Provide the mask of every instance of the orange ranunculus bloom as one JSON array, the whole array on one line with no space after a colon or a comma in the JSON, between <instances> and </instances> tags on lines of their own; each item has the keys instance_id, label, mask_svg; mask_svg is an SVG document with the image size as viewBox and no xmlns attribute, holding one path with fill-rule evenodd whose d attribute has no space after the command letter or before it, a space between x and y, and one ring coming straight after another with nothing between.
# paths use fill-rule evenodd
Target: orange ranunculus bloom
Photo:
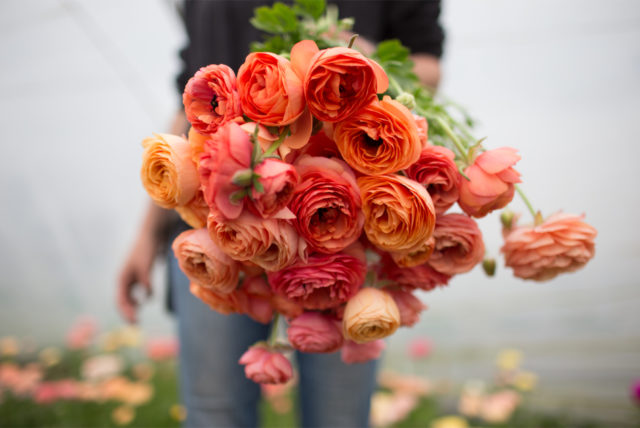
<instances>
[{"instance_id":1,"label":"orange ranunculus bloom","mask_svg":"<svg viewBox=\"0 0 640 428\"><path fill-rule=\"evenodd\" d=\"M517 226L505 232L505 241L501 251L505 256L505 264L513 269L516 277L541 281L549 280L561 273L574 271L584 266L595 255L595 246L594 242L597 232L595 228L583 221L583 216L576 215L559 212L550 216L542 223L536 226Z\"/></svg>"},{"instance_id":2,"label":"orange ranunculus bloom","mask_svg":"<svg viewBox=\"0 0 640 428\"><path fill-rule=\"evenodd\" d=\"M183 102L187 118L194 128L203 134L214 133L220 125L242 115L236 84L236 77L232 69L223 64L217 65L213 64L200 68L188 82L183 93Z\"/></svg>"},{"instance_id":3,"label":"orange ranunculus bloom","mask_svg":"<svg viewBox=\"0 0 640 428\"><path fill-rule=\"evenodd\" d=\"M420 265L424 263L429 259L433 252L435 247L435 241L432 235L421 247L414 251L408 252L391 252L390 255L396 264L401 267L412 267Z\"/></svg>"},{"instance_id":4,"label":"orange ranunculus bloom","mask_svg":"<svg viewBox=\"0 0 640 428\"><path fill-rule=\"evenodd\" d=\"M447 275L453 275L466 272L470 270L483 259L485 250L482 234L475 221L466 215L453 213L437 216L436 226L433 235L435 239L435 249L427 263L437 271Z\"/></svg>"},{"instance_id":5,"label":"orange ranunculus bloom","mask_svg":"<svg viewBox=\"0 0 640 428\"><path fill-rule=\"evenodd\" d=\"M345 161L354 168L364 174L373 175L392 173L407 168L419 159L422 146L414 118L410 111L406 107L386 95L383 100L379 101L375 99L347 119L337 124L334 130L334 139Z\"/></svg>"},{"instance_id":6,"label":"orange ranunculus bloom","mask_svg":"<svg viewBox=\"0 0 640 428\"><path fill-rule=\"evenodd\" d=\"M181 205L185 205L192 200L200 186L196 167L193 161L190 146L184 138L168 134L154 134L154 137L149 137L143 140L142 144L144 149L141 173L141 178L143 185L150 196L158 205L170 209Z\"/></svg>"},{"instance_id":7,"label":"orange ranunculus bloom","mask_svg":"<svg viewBox=\"0 0 640 428\"><path fill-rule=\"evenodd\" d=\"M233 291L238 284L239 268L238 264L213 243L208 234L207 229L188 230L182 233L173 241L172 248L181 269L191 282L203 287L212 289L219 293L227 294Z\"/></svg>"},{"instance_id":8,"label":"orange ranunculus bloom","mask_svg":"<svg viewBox=\"0 0 640 428\"><path fill-rule=\"evenodd\" d=\"M209 215L209 207L204 198L203 190L200 187L195 196L190 202L183 206L179 206L175 207L175 211L179 214L183 221L193 228L198 229L206 227L208 215Z\"/></svg>"},{"instance_id":9,"label":"orange ranunculus bloom","mask_svg":"<svg viewBox=\"0 0 640 428\"><path fill-rule=\"evenodd\" d=\"M266 52L256 52L248 55L244 63L240 68L238 74L238 89L244 114L253 120L267 126L281 126L288 125L296 121L303 114L305 107L304 98L301 80L292 68L290 62L282 56Z\"/></svg>"},{"instance_id":10,"label":"orange ranunculus bloom","mask_svg":"<svg viewBox=\"0 0 640 428\"><path fill-rule=\"evenodd\" d=\"M369 287L364 287L354 296L348 301L344 311L343 320L343 329L344 337L358 343L364 343L383 338L388 336L394 333L400 325L400 313L398 307L393 298L387 291Z\"/></svg>"},{"instance_id":11,"label":"orange ranunculus bloom","mask_svg":"<svg viewBox=\"0 0 640 428\"><path fill-rule=\"evenodd\" d=\"M520 182L520 174L512 167L520 158L515 149L508 147L505 147L486 151L477 156L472 165L463 170L468 179L460 179L459 204L463 211L473 217L480 218L492 211L506 206L513 198L515 189L514 184Z\"/></svg>"},{"instance_id":12,"label":"orange ranunculus bloom","mask_svg":"<svg viewBox=\"0 0 640 428\"><path fill-rule=\"evenodd\" d=\"M400 175L383 175L381 176L364 176L356 179L360 188L365 218L364 230L370 242L379 248L386 251L406 253L420 250L431 236L435 227L436 217L434 207L430 197L425 188L416 182Z\"/></svg>"},{"instance_id":13,"label":"orange ranunculus bloom","mask_svg":"<svg viewBox=\"0 0 640 428\"><path fill-rule=\"evenodd\" d=\"M201 300L212 309L222 314L227 315L234 313L242 313L242 308L246 306L246 295L235 292L224 294L218 293L213 290L202 287L195 283L190 283L190 290L192 294Z\"/></svg>"},{"instance_id":14,"label":"orange ranunculus bloom","mask_svg":"<svg viewBox=\"0 0 640 428\"><path fill-rule=\"evenodd\" d=\"M342 47L337 47L320 50L314 42L306 40L295 45L291 51L292 64L296 72L304 81L304 93L309 110L318 119L328 122L336 122L346 119L366 104L376 98L376 93L384 93L388 86L388 79L382 67L359 52L353 49Z\"/></svg>"}]
</instances>

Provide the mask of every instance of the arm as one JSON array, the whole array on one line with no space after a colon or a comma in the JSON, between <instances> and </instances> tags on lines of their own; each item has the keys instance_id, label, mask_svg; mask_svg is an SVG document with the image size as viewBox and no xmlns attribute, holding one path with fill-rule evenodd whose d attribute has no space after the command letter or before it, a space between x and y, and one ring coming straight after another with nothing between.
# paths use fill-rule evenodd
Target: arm
<instances>
[{"instance_id":1,"label":"arm","mask_svg":"<svg viewBox=\"0 0 640 428\"><path fill-rule=\"evenodd\" d=\"M129 322L134 324L137 320L137 309L140 303L134 297L134 291L141 286L149 297L152 293L151 272L155 258L163 244L163 238L175 215L174 211L164 209L149 201L146 213L135 240L119 274L117 286L117 305L121 315ZM188 125L184 112L180 111L176 115L173 121L170 132L174 134L180 134L184 133Z\"/></svg>"}]
</instances>

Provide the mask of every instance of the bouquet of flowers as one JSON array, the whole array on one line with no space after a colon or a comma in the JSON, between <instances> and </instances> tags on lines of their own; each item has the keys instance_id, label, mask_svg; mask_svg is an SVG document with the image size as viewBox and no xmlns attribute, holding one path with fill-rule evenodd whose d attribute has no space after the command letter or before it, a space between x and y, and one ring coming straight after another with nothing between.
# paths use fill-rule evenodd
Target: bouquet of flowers
<instances>
[{"instance_id":1,"label":"bouquet of flowers","mask_svg":"<svg viewBox=\"0 0 640 428\"><path fill-rule=\"evenodd\" d=\"M454 275L467 272L480 263L492 276L496 261L484 258L483 236L475 220L508 205L518 191L534 216L533 225L517 226L517 216L503 211L505 261L517 277L541 281L584 266L593 256L596 231L579 216L559 212L545 219L533 208L519 188L520 175L514 167L521 158L513 147L487 149L471 135L472 120L448 104L438 102L413 74L409 52L397 41L382 42L370 59L334 35L353 25L319 0L297 0L292 8L279 3L257 9L252 23L272 36L256 45L237 72L223 64L203 66L187 83L183 96L186 115L192 126L187 136L157 134L144 140L142 175L143 186L158 205L176 210L193 229L179 235L172 248L190 282L191 292L215 310L225 314L243 313L264 324L274 321L272 338L251 347L240 360L248 377L260 383L281 383L291 378L293 368L283 353L292 347L305 352L341 352L342 359L350 364L379 357L384 345L381 339L394 333L398 327L414 325L425 306L413 293L447 285ZM280 314L288 319L288 344L277 341L277 325ZM463 213L448 212L456 203Z\"/></svg>"}]
</instances>

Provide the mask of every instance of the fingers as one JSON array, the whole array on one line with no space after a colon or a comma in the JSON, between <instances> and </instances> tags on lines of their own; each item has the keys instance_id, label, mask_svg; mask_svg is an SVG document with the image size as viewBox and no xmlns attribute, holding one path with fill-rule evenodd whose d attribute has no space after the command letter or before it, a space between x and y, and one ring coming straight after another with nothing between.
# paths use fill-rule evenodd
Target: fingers
<instances>
[{"instance_id":1,"label":"fingers","mask_svg":"<svg viewBox=\"0 0 640 428\"><path fill-rule=\"evenodd\" d=\"M137 323L137 318L136 313L138 304L132 296L132 291L135 281L130 270L125 269L120 276L118 284L117 295L117 306L123 318L130 323Z\"/></svg>"}]
</instances>

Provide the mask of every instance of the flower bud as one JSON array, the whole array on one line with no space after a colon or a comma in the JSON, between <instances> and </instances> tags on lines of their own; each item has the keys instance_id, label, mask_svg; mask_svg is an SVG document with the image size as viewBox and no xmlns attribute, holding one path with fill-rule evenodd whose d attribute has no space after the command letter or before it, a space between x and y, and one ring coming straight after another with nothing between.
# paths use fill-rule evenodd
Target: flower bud
<instances>
[{"instance_id":1,"label":"flower bud","mask_svg":"<svg viewBox=\"0 0 640 428\"><path fill-rule=\"evenodd\" d=\"M484 271L487 276L492 277L495 275L496 267L496 262L494 258L485 258L482 263L482 267Z\"/></svg>"},{"instance_id":2,"label":"flower bud","mask_svg":"<svg viewBox=\"0 0 640 428\"><path fill-rule=\"evenodd\" d=\"M232 183L237 186L242 187L247 187L251 185L253 176L253 171L249 168L245 168L247 169L242 169L235 172L232 178Z\"/></svg>"},{"instance_id":3,"label":"flower bud","mask_svg":"<svg viewBox=\"0 0 640 428\"><path fill-rule=\"evenodd\" d=\"M514 219L515 219L515 214L512 210L507 209L503 211L502 212L500 216L500 220L504 228L508 230L512 228Z\"/></svg>"},{"instance_id":4,"label":"flower bud","mask_svg":"<svg viewBox=\"0 0 640 428\"><path fill-rule=\"evenodd\" d=\"M396 101L397 101L402 104L410 110L413 110L416 106L415 97L411 94L407 92L402 92L397 98L396 96Z\"/></svg>"}]
</instances>

